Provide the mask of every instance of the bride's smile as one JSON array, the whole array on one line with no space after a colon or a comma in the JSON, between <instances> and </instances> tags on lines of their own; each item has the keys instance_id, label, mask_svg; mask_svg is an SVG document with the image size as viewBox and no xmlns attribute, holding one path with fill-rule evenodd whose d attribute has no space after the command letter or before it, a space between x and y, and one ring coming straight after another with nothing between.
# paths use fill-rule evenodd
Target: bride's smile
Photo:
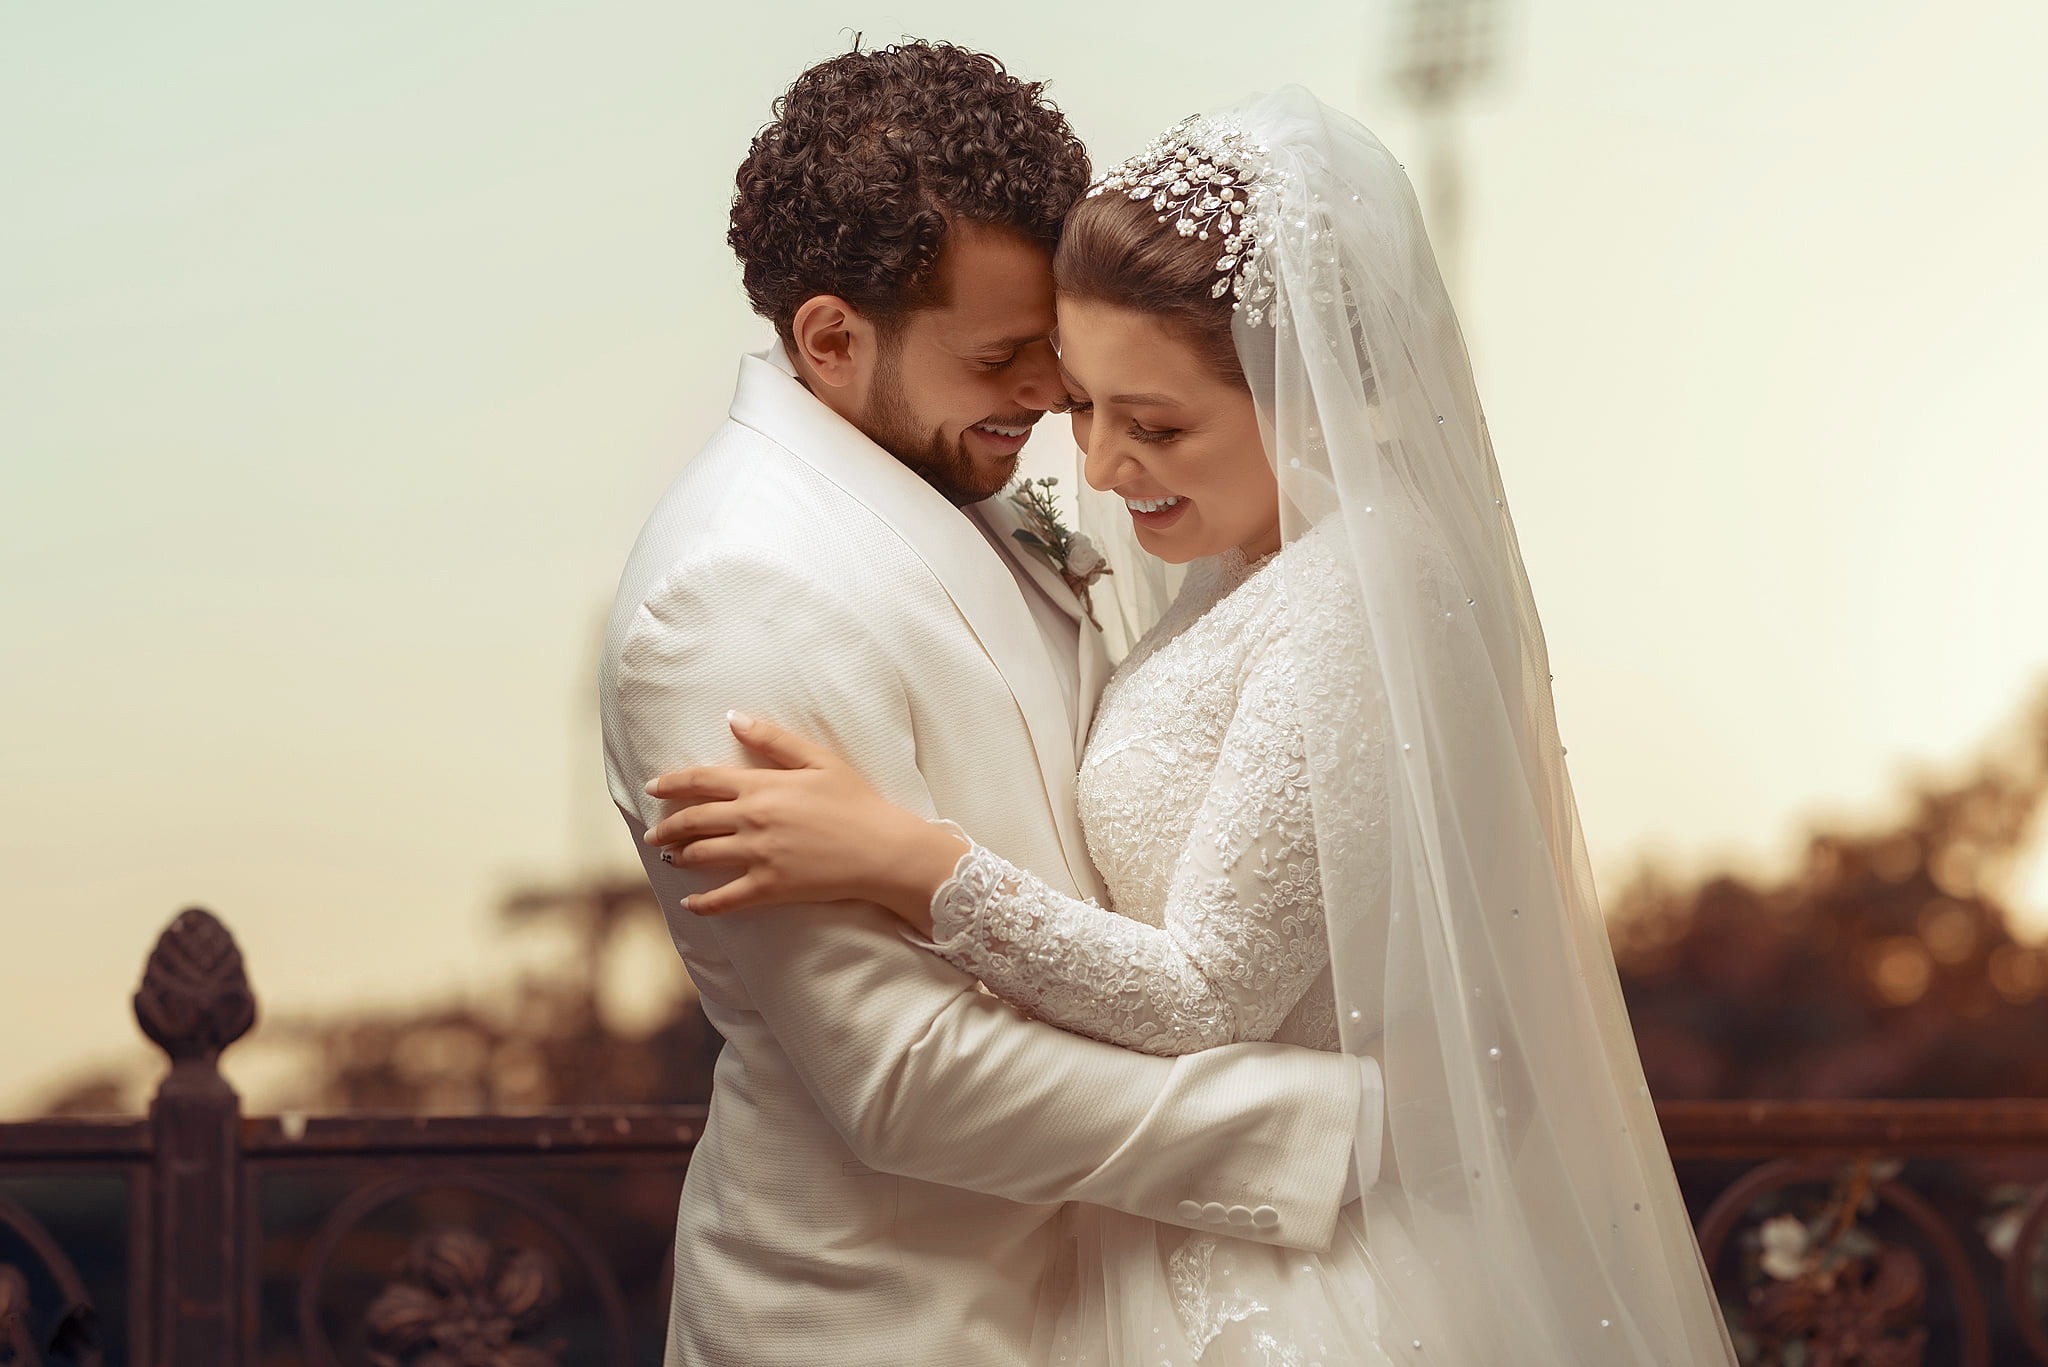
<instances>
[{"instance_id":1,"label":"bride's smile","mask_svg":"<svg viewBox=\"0 0 2048 1367\"><path fill-rule=\"evenodd\" d=\"M1280 548L1277 484L1259 436L1255 406L1240 377L1222 374L1170 320L1091 298L1063 295L1058 302L1061 366L1077 443L1086 454L1085 475L1092 486L1122 497L1145 551L1179 564L1237 548L1253 560Z\"/></svg>"}]
</instances>

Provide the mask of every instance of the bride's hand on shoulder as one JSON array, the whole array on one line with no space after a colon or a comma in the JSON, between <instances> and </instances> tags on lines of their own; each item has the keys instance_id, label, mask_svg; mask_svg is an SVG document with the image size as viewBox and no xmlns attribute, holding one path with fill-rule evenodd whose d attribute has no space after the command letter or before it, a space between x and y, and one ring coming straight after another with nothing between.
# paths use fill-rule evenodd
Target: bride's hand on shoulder
<instances>
[{"instance_id":1,"label":"bride's hand on shoulder","mask_svg":"<svg viewBox=\"0 0 2048 1367\"><path fill-rule=\"evenodd\" d=\"M645 834L646 843L666 849L666 861L695 870L731 870L730 881L687 899L686 909L704 916L790 903L859 900L877 902L929 936L930 902L968 847L956 834L884 799L848 763L830 751L771 722L735 712L728 715L734 735L765 767L704 767L667 772L646 785L648 794L679 806Z\"/></svg>"}]
</instances>

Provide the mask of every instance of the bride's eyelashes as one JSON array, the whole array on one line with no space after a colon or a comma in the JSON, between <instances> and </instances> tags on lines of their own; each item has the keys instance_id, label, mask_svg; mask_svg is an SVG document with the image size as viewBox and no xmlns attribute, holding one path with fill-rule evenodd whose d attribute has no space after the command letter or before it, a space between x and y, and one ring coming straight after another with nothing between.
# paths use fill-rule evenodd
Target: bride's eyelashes
<instances>
[{"instance_id":1,"label":"bride's eyelashes","mask_svg":"<svg viewBox=\"0 0 2048 1367\"><path fill-rule=\"evenodd\" d=\"M1182 434L1183 429L1173 428L1156 429L1146 427L1133 419L1128 425L1127 432L1132 439L1147 444L1160 444L1172 441ZM1061 398L1050 411L1060 415L1087 415L1093 412L1094 405L1090 400L1068 393Z\"/></svg>"}]
</instances>

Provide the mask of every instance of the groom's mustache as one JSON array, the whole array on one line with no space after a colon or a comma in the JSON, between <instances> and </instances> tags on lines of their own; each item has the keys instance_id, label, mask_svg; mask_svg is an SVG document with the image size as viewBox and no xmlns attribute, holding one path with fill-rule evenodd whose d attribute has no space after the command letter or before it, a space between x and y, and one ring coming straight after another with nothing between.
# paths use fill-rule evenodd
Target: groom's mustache
<instances>
[{"instance_id":1,"label":"groom's mustache","mask_svg":"<svg viewBox=\"0 0 2048 1367\"><path fill-rule=\"evenodd\" d=\"M973 425L980 427L1009 428L1030 428L1047 415L1047 410L1026 410L1019 414L1007 416L995 415L983 419Z\"/></svg>"}]
</instances>

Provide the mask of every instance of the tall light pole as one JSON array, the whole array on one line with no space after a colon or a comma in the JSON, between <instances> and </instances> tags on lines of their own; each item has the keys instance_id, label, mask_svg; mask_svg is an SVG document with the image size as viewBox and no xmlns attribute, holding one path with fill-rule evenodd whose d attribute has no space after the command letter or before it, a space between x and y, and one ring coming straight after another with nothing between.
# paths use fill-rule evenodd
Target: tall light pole
<instances>
[{"instance_id":1,"label":"tall light pole","mask_svg":"<svg viewBox=\"0 0 2048 1367\"><path fill-rule=\"evenodd\" d=\"M1464 178L1454 117L1458 102L1495 71L1501 38L1500 0L1394 0L1390 76L1396 90L1420 117L1428 226L1440 267L1455 299L1461 260L1464 205Z\"/></svg>"}]
</instances>

